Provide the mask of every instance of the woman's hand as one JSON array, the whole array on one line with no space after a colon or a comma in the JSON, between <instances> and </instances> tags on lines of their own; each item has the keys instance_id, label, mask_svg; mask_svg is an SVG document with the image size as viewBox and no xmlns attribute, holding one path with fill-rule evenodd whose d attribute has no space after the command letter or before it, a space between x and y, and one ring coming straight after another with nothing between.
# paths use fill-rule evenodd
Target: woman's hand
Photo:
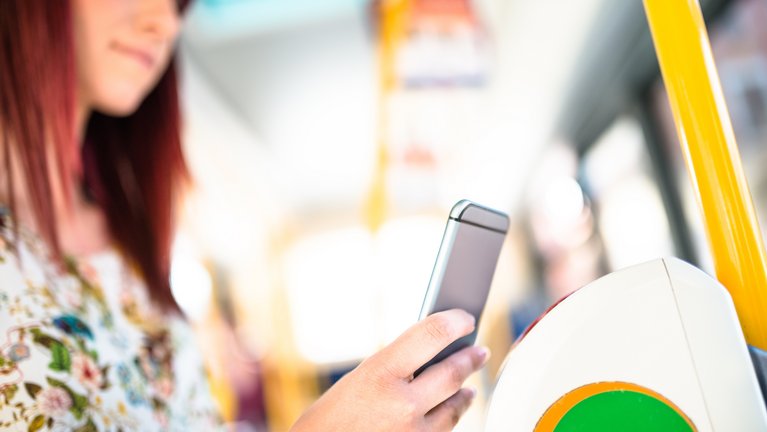
<instances>
[{"instance_id":1,"label":"woman's hand","mask_svg":"<svg viewBox=\"0 0 767 432\"><path fill-rule=\"evenodd\" d=\"M489 355L488 349L480 347L469 347L428 368L416 378L412 378L413 373L453 341L472 332L476 322L470 314L459 310L451 310L434 314L414 325L391 344L369 358L345 376L321 397L299 420L292 428L292 432L351 431L373 432L378 431L447 431L452 429L470 404L475 394L474 390L461 388L465 379L485 363Z\"/></svg>"}]
</instances>

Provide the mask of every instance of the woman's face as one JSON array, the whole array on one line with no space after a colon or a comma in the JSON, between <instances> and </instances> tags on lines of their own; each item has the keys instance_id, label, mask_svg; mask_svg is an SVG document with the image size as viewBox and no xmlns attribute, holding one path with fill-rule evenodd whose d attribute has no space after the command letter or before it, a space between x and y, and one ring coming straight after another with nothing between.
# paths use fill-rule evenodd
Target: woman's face
<instances>
[{"instance_id":1,"label":"woman's face","mask_svg":"<svg viewBox=\"0 0 767 432\"><path fill-rule=\"evenodd\" d=\"M155 85L167 67L179 29L179 20L177 0L74 0L75 45L78 77L78 101L82 106L115 116L131 115Z\"/></svg>"}]
</instances>

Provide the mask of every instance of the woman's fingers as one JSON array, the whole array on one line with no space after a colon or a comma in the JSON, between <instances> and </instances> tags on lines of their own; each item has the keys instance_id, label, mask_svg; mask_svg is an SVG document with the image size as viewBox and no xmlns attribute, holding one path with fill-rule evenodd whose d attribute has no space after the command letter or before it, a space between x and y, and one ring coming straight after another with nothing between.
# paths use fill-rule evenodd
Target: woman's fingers
<instances>
[{"instance_id":1,"label":"woman's fingers","mask_svg":"<svg viewBox=\"0 0 767 432\"><path fill-rule=\"evenodd\" d=\"M419 401L423 412L427 412L453 395L462 387L465 380L473 373L481 368L486 362L489 357L489 350L484 347L478 347L472 346L455 353L442 361L429 367L411 383L412 390L423 396Z\"/></svg>"},{"instance_id":2,"label":"woman's fingers","mask_svg":"<svg viewBox=\"0 0 767 432\"><path fill-rule=\"evenodd\" d=\"M469 407L476 394L476 390L466 388L462 388L446 400L427 413L425 417L426 425L426 430L433 431L448 431L452 430Z\"/></svg>"},{"instance_id":3,"label":"woman's fingers","mask_svg":"<svg viewBox=\"0 0 767 432\"><path fill-rule=\"evenodd\" d=\"M414 372L455 340L472 332L475 326L475 320L471 315L459 310L451 310L434 314L413 326L394 342L368 359L338 382L304 414L294 427L293 431L337 430L394 431L450 431L468 407L475 394L472 390L460 388L465 379L484 364L487 358L487 352L484 348L469 347L428 368L414 381L411 377Z\"/></svg>"},{"instance_id":4,"label":"woman's fingers","mask_svg":"<svg viewBox=\"0 0 767 432\"><path fill-rule=\"evenodd\" d=\"M475 326L475 320L473 316L462 310L454 309L433 314L411 327L391 344L379 352L375 357L370 359L382 370L387 370L398 378L407 379L418 369L455 340L472 332Z\"/></svg>"}]
</instances>

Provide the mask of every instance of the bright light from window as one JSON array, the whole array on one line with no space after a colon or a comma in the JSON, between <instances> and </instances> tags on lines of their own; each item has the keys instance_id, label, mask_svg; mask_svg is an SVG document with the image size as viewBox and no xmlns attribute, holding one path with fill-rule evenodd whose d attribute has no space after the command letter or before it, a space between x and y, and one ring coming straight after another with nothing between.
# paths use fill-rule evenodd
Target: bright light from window
<instances>
[{"instance_id":1,"label":"bright light from window","mask_svg":"<svg viewBox=\"0 0 767 432\"><path fill-rule=\"evenodd\" d=\"M285 263L286 285L293 329L298 352L308 360L317 364L341 364L358 360L368 356L416 322L437 252L445 221L435 217L410 217L387 222L374 237L362 227L351 227L314 235L299 242L286 254Z\"/></svg>"},{"instance_id":2,"label":"bright light from window","mask_svg":"<svg viewBox=\"0 0 767 432\"><path fill-rule=\"evenodd\" d=\"M416 322L438 251L441 238L444 229L445 219L423 216L398 219L386 223L377 234L376 243L376 264L381 295L379 305L381 336L379 343L383 344L391 341Z\"/></svg>"},{"instance_id":3,"label":"bright light from window","mask_svg":"<svg viewBox=\"0 0 767 432\"><path fill-rule=\"evenodd\" d=\"M644 137L639 124L631 118L619 118L599 139L588 153L585 159L585 171L588 175L589 182L598 194L607 191L622 179L635 173L639 170L645 169L645 162L643 158Z\"/></svg>"},{"instance_id":4,"label":"bright light from window","mask_svg":"<svg viewBox=\"0 0 767 432\"><path fill-rule=\"evenodd\" d=\"M297 349L306 359L319 364L339 363L362 358L370 354L376 348L376 335L373 317L374 286L376 282L372 276L372 238L368 231L359 226L311 236L297 243L287 254L285 260L286 286Z\"/></svg>"},{"instance_id":5,"label":"bright light from window","mask_svg":"<svg viewBox=\"0 0 767 432\"><path fill-rule=\"evenodd\" d=\"M610 263L614 269L618 269L668 255L672 253L668 222L662 202L656 187L647 177L637 176L631 179L621 182L619 187L614 188L603 200L599 212L600 228Z\"/></svg>"},{"instance_id":6,"label":"bright light from window","mask_svg":"<svg viewBox=\"0 0 767 432\"><path fill-rule=\"evenodd\" d=\"M570 177L561 176L553 179L546 189L543 204L543 211L546 218L556 231L564 231L569 230L580 220L584 207L584 198L582 189L576 180Z\"/></svg>"},{"instance_id":7,"label":"bright light from window","mask_svg":"<svg viewBox=\"0 0 767 432\"><path fill-rule=\"evenodd\" d=\"M599 226L611 266L617 269L674 253L667 217L657 185L652 181L650 167L644 151L644 139L640 126L635 119L628 118L620 118L605 133L586 156L585 163L589 181L599 202L598 211Z\"/></svg>"},{"instance_id":8,"label":"bright light from window","mask_svg":"<svg viewBox=\"0 0 767 432\"><path fill-rule=\"evenodd\" d=\"M184 237L179 236L174 244L170 280L172 294L182 310L192 321L199 321L205 314L210 306L212 295L212 280L209 272L195 254L189 240Z\"/></svg>"}]
</instances>

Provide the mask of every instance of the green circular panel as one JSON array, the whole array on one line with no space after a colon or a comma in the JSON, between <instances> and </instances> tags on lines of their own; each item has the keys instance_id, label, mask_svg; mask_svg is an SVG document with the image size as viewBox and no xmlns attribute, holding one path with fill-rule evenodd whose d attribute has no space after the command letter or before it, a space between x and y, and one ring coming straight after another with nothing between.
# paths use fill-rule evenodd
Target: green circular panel
<instances>
[{"instance_id":1,"label":"green circular panel","mask_svg":"<svg viewBox=\"0 0 767 432\"><path fill-rule=\"evenodd\" d=\"M587 398L578 403L564 415L555 428L553 432L605 432L609 431L636 432L656 431L673 432L692 432L693 428L688 423L686 419L665 403L649 395L631 391L608 391Z\"/></svg>"}]
</instances>

